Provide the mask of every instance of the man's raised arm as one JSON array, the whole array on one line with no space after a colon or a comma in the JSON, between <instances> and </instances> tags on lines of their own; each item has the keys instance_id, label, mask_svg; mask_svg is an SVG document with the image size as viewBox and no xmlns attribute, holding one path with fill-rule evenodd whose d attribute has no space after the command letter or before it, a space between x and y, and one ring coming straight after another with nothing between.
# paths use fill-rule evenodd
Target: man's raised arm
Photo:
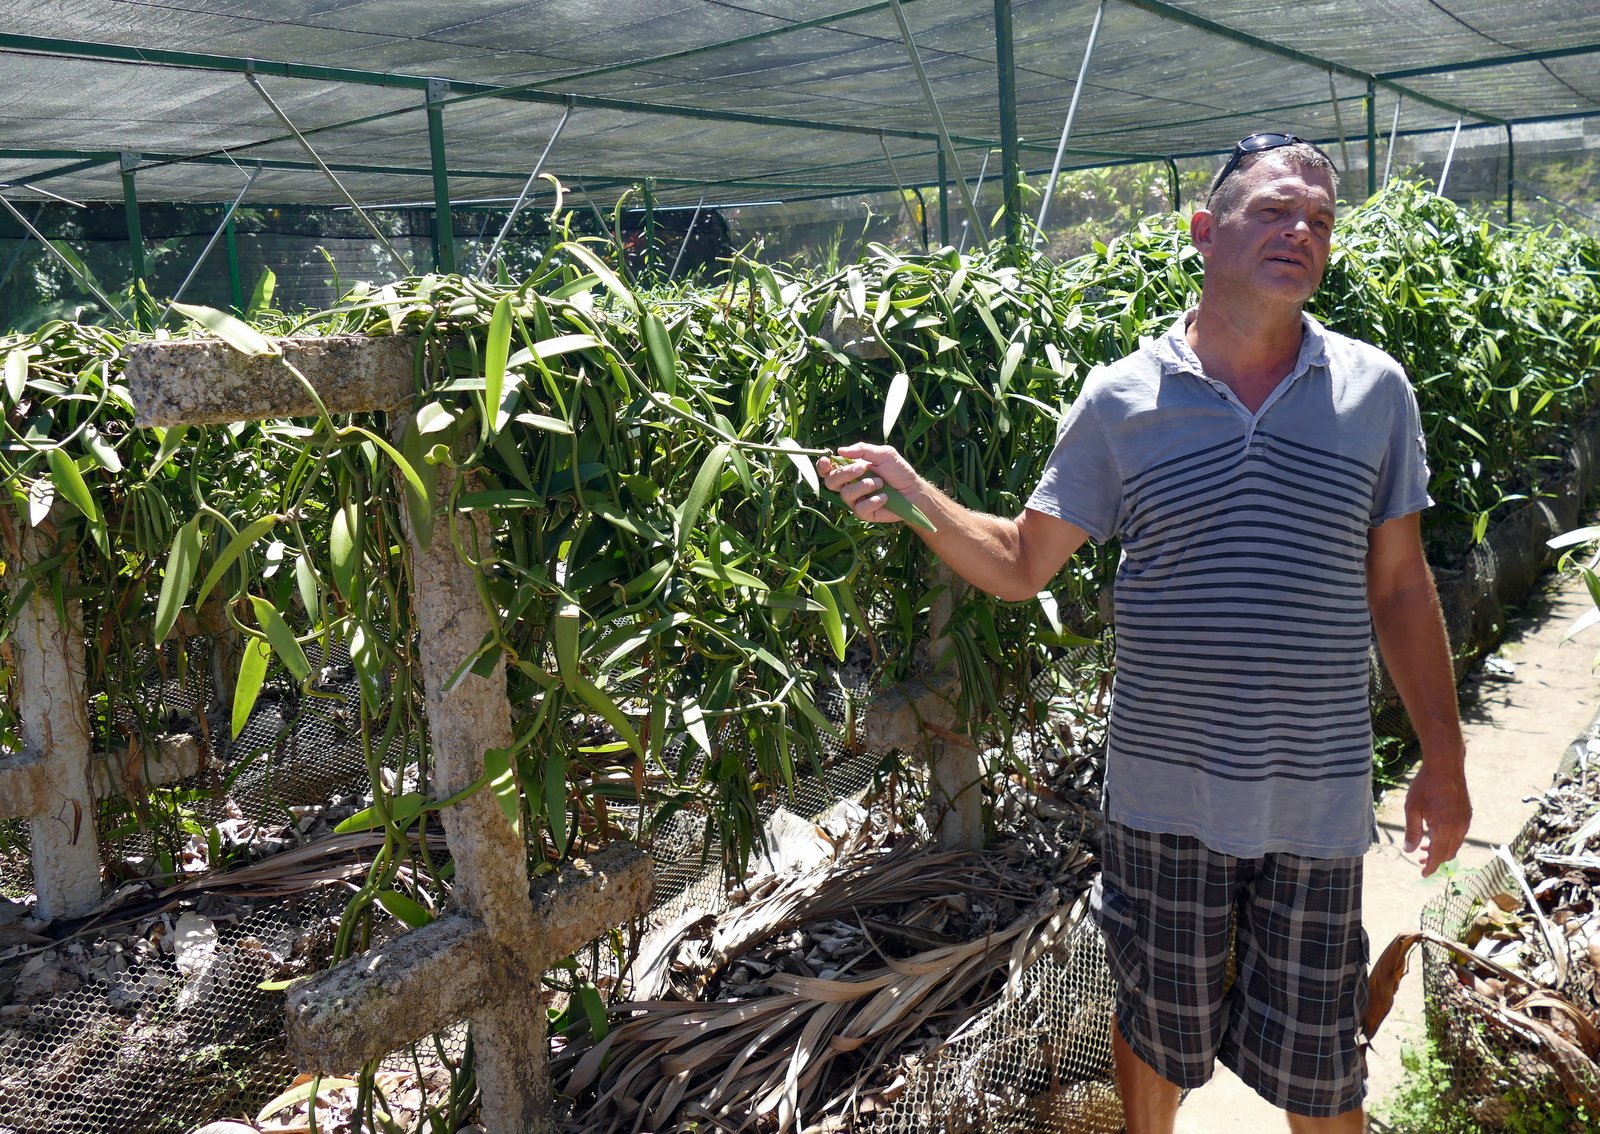
<instances>
[{"instance_id":1,"label":"man's raised arm","mask_svg":"<svg viewBox=\"0 0 1600 1134\"><path fill-rule=\"evenodd\" d=\"M1044 589L1069 558L1089 537L1080 527L1030 508L1015 520L974 512L958 504L919 475L893 447L862 443L842 447L838 454L848 462L835 467L825 456L816 465L828 488L839 493L845 504L862 520L870 522L900 522L886 506L885 484L898 490L927 516L937 532L913 528L947 565L969 583L1006 601L1025 601Z\"/></svg>"}]
</instances>

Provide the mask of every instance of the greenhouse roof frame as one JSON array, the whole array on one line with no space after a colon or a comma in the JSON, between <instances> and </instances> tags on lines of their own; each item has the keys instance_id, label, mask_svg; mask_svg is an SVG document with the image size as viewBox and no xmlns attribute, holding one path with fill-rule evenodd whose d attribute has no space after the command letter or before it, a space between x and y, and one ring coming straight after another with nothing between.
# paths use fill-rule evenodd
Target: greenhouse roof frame
<instances>
[{"instance_id":1,"label":"greenhouse roof frame","mask_svg":"<svg viewBox=\"0 0 1600 1134\"><path fill-rule=\"evenodd\" d=\"M250 169L265 170L251 204L325 204L341 201L310 156L347 178L365 205L431 199L444 215L452 179L472 179L476 196L515 193L559 113L581 108L549 169L608 199L646 178L668 195L709 192L708 206L752 191L791 200L945 185L946 156L999 149L1005 198L1020 221L1020 177L1045 171L1096 0L900 0L928 72L928 90L950 123L950 154L942 150L887 1L840 7L842 0L680 0L466 0L444 12L406 0L189 0L53 0L0 12L0 62L13 110L0 103L0 181L24 196L32 183L80 200L136 199L227 203ZM1600 0L1530 0L1515 6L1468 0L1390 0L1380 11L1346 0L1280 5L1257 0L1111 0L1076 125L1066 168L1222 154L1246 125L1265 124L1324 142L1364 142L1370 189L1378 142L1377 103L1405 105L1403 136L1452 129L1457 121L1501 127L1600 115L1600 83L1580 61L1600 51ZM317 148L309 156L232 75L272 83L273 97ZM891 155L888 142L920 144Z\"/></svg>"}]
</instances>

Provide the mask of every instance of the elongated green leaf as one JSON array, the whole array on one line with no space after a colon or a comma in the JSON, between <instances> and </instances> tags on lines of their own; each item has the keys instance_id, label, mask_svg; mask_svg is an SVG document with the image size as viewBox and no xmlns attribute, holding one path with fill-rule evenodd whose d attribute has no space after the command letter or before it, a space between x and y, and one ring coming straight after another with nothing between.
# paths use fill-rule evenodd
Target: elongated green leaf
<instances>
[{"instance_id":1,"label":"elongated green leaf","mask_svg":"<svg viewBox=\"0 0 1600 1134\"><path fill-rule=\"evenodd\" d=\"M52 480L59 494L93 522L99 522L101 514L86 483L72 458L62 449L56 448L48 451L47 458Z\"/></svg>"},{"instance_id":2,"label":"elongated green leaf","mask_svg":"<svg viewBox=\"0 0 1600 1134\"><path fill-rule=\"evenodd\" d=\"M392 915L411 928L419 928L432 922L435 918L432 914L412 898L390 889L377 891L375 898Z\"/></svg>"},{"instance_id":3,"label":"elongated green leaf","mask_svg":"<svg viewBox=\"0 0 1600 1134\"><path fill-rule=\"evenodd\" d=\"M9 352L6 358L4 370L4 387L9 400L14 405L21 400L25 391L28 371L28 355L25 349L18 348Z\"/></svg>"},{"instance_id":4,"label":"elongated green leaf","mask_svg":"<svg viewBox=\"0 0 1600 1134\"><path fill-rule=\"evenodd\" d=\"M684 697L680 706L686 729L699 747L709 756L713 755L711 742L705 720L703 708L692 695Z\"/></svg>"},{"instance_id":5,"label":"elongated green leaf","mask_svg":"<svg viewBox=\"0 0 1600 1134\"><path fill-rule=\"evenodd\" d=\"M625 602L632 602L649 593L666 577L673 565L672 559L665 559L658 562L621 587L623 596Z\"/></svg>"},{"instance_id":6,"label":"elongated green leaf","mask_svg":"<svg viewBox=\"0 0 1600 1134\"><path fill-rule=\"evenodd\" d=\"M569 681L577 675L579 634L582 618L582 609L573 603L560 603L553 613L550 628L557 659L559 673L564 681Z\"/></svg>"},{"instance_id":7,"label":"elongated green leaf","mask_svg":"<svg viewBox=\"0 0 1600 1134\"><path fill-rule=\"evenodd\" d=\"M705 559L697 559L689 565L691 571L703 577L735 585L753 588L764 591L768 589L767 584L758 577L744 571Z\"/></svg>"},{"instance_id":8,"label":"elongated green leaf","mask_svg":"<svg viewBox=\"0 0 1600 1134\"><path fill-rule=\"evenodd\" d=\"M626 303L636 312L640 310L638 299L632 290L606 265L588 248L574 241L559 244L556 250L566 252L585 265L600 282Z\"/></svg>"},{"instance_id":9,"label":"elongated green leaf","mask_svg":"<svg viewBox=\"0 0 1600 1134\"><path fill-rule=\"evenodd\" d=\"M681 505L677 513L678 523L678 546L680 550L685 546L699 518L718 482L730 448L728 444L722 443L715 446L706 457L691 487L690 492Z\"/></svg>"},{"instance_id":10,"label":"elongated green leaf","mask_svg":"<svg viewBox=\"0 0 1600 1134\"><path fill-rule=\"evenodd\" d=\"M271 514L255 521L237 533L229 542L207 573L193 602L197 609L203 604L205 599L227 570L247 549L286 517L279 514Z\"/></svg>"},{"instance_id":11,"label":"elongated green leaf","mask_svg":"<svg viewBox=\"0 0 1600 1134\"><path fill-rule=\"evenodd\" d=\"M412 792L392 797L388 801L390 817L396 827L404 831L419 814L429 808L430 802L426 796L418 792ZM374 829L382 826L383 822L378 807L374 804L351 815L335 827L335 833L342 834Z\"/></svg>"},{"instance_id":12,"label":"elongated green leaf","mask_svg":"<svg viewBox=\"0 0 1600 1134\"><path fill-rule=\"evenodd\" d=\"M266 1104L255 1119L255 1126L265 1125L271 1116L282 1110L295 1106L311 1097L313 1091L331 1091L357 1085L354 1080L328 1076L313 1078L284 1092Z\"/></svg>"},{"instance_id":13,"label":"elongated green leaf","mask_svg":"<svg viewBox=\"0 0 1600 1134\"><path fill-rule=\"evenodd\" d=\"M85 428L84 439L91 458L108 471L114 473L122 471L123 464L117 451L94 426L90 425Z\"/></svg>"},{"instance_id":14,"label":"elongated green leaf","mask_svg":"<svg viewBox=\"0 0 1600 1134\"><path fill-rule=\"evenodd\" d=\"M358 426L348 426L338 432L340 436L358 434L366 437L389 457L397 469L416 492L425 497L428 493L428 488L417 472L399 450L386 440L369 430Z\"/></svg>"},{"instance_id":15,"label":"elongated green leaf","mask_svg":"<svg viewBox=\"0 0 1600 1134\"><path fill-rule=\"evenodd\" d=\"M176 426L167 429L161 439L160 447L144 479L147 484L162 471L171 460L182 443L187 432L188 426Z\"/></svg>"},{"instance_id":16,"label":"elongated green leaf","mask_svg":"<svg viewBox=\"0 0 1600 1134\"><path fill-rule=\"evenodd\" d=\"M237 350L247 355L276 355L280 353L278 346L255 328L231 315L209 307L174 302L173 308Z\"/></svg>"},{"instance_id":17,"label":"elongated green leaf","mask_svg":"<svg viewBox=\"0 0 1600 1134\"><path fill-rule=\"evenodd\" d=\"M425 435L442 431L450 427L458 418L454 410L438 402L430 402L417 411L415 425L418 432Z\"/></svg>"},{"instance_id":18,"label":"elongated green leaf","mask_svg":"<svg viewBox=\"0 0 1600 1134\"><path fill-rule=\"evenodd\" d=\"M524 365L536 358L545 359L577 351L596 348L603 345L600 339L590 334L569 334L548 338L535 343L532 349L522 348L509 358L508 365L514 367Z\"/></svg>"},{"instance_id":19,"label":"elongated green leaf","mask_svg":"<svg viewBox=\"0 0 1600 1134\"><path fill-rule=\"evenodd\" d=\"M30 527L36 527L47 518L56 498L56 491L53 483L49 477L39 477L30 484L27 491L28 523Z\"/></svg>"},{"instance_id":20,"label":"elongated green leaf","mask_svg":"<svg viewBox=\"0 0 1600 1134\"><path fill-rule=\"evenodd\" d=\"M359 546L357 537L360 531L360 503L352 502L338 509L330 526L329 545L330 565L335 584L341 596L348 600L355 598L354 581L358 560L357 550Z\"/></svg>"},{"instance_id":21,"label":"elongated green leaf","mask_svg":"<svg viewBox=\"0 0 1600 1134\"><path fill-rule=\"evenodd\" d=\"M495 303L486 339L484 366L486 412L490 415L492 432L501 428L500 411L505 379L511 332L511 303L509 295L502 295Z\"/></svg>"},{"instance_id":22,"label":"elongated green leaf","mask_svg":"<svg viewBox=\"0 0 1600 1134\"><path fill-rule=\"evenodd\" d=\"M499 489L466 494L457 498L457 509L464 511L479 509L514 508L541 508L545 506L545 499L541 494L521 489Z\"/></svg>"},{"instance_id":23,"label":"elongated green leaf","mask_svg":"<svg viewBox=\"0 0 1600 1134\"><path fill-rule=\"evenodd\" d=\"M418 473L426 488L426 492L418 493L407 481L404 486L406 510L414 539L420 546L427 547L432 541L438 474L438 466L425 460L423 437L414 420L402 436L402 447L407 459Z\"/></svg>"},{"instance_id":24,"label":"elongated green leaf","mask_svg":"<svg viewBox=\"0 0 1600 1134\"><path fill-rule=\"evenodd\" d=\"M887 498L885 506L892 513L914 526L933 533L938 530L923 512L909 501L899 490L885 483L882 489Z\"/></svg>"},{"instance_id":25,"label":"elongated green leaf","mask_svg":"<svg viewBox=\"0 0 1600 1134\"><path fill-rule=\"evenodd\" d=\"M801 446L792 438L786 436L778 438L776 444L786 450L792 450L787 455L804 481L810 486L814 493L820 494L821 486L818 474L812 458L800 452Z\"/></svg>"},{"instance_id":26,"label":"elongated green leaf","mask_svg":"<svg viewBox=\"0 0 1600 1134\"><path fill-rule=\"evenodd\" d=\"M896 423L909 392L909 376L904 372L897 372L892 379L886 396L882 424L884 438L888 439Z\"/></svg>"},{"instance_id":27,"label":"elongated green leaf","mask_svg":"<svg viewBox=\"0 0 1600 1134\"><path fill-rule=\"evenodd\" d=\"M1546 541L1548 548L1559 549L1600 540L1600 525L1581 527L1551 538Z\"/></svg>"},{"instance_id":28,"label":"elongated green leaf","mask_svg":"<svg viewBox=\"0 0 1600 1134\"><path fill-rule=\"evenodd\" d=\"M256 596L249 596L259 625L281 661L297 680L304 681L311 673L310 663L291 630L274 605L267 600Z\"/></svg>"},{"instance_id":29,"label":"elongated green leaf","mask_svg":"<svg viewBox=\"0 0 1600 1134\"><path fill-rule=\"evenodd\" d=\"M246 641L239 673L235 685L232 709L232 738L237 740L248 721L262 686L270 657L270 648L266 642L252 637Z\"/></svg>"},{"instance_id":30,"label":"elongated green leaf","mask_svg":"<svg viewBox=\"0 0 1600 1134\"><path fill-rule=\"evenodd\" d=\"M641 322L651 368L655 376L658 388L670 395L676 392L677 372L677 356L664 322L656 312L647 312Z\"/></svg>"},{"instance_id":31,"label":"elongated green leaf","mask_svg":"<svg viewBox=\"0 0 1600 1134\"><path fill-rule=\"evenodd\" d=\"M302 552L295 556L294 576L298 593L309 618L313 623L318 622L320 613L320 589L314 566L306 553Z\"/></svg>"},{"instance_id":32,"label":"elongated green leaf","mask_svg":"<svg viewBox=\"0 0 1600 1134\"><path fill-rule=\"evenodd\" d=\"M264 268L258 277L246 306L244 313L245 319L254 319L262 312L270 309L274 298L276 279L275 273L269 268Z\"/></svg>"},{"instance_id":33,"label":"elongated green leaf","mask_svg":"<svg viewBox=\"0 0 1600 1134\"><path fill-rule=\"evenodd\" d=\"M484 764L489 786L506 818L519 837L522 832L520 795L513 753L509 749L491 748L484 753Z\"/></svg>"},{"instance_id":34,"label":"elongated green leaf","mask_svg":"<svg viewBox=\"0 0 1600 1134\"><path fill-rule=\"evenodd\" d=\"M175 535L167 561L152 631L152 640L158 644L165 640L175 625L197 569L201 547L200 518L197 516L181 527Z\"/></svg>"},{"instance_id":35,"label":"elongated green leaf","mask_svg":"<svg viewBox=\"0 0 1600 1134\"><path fill-rule=\"evenodd\" d=\"M644 751L634 727L627 717L607 694L597 686L580 675L574 674L571 679L563 679L570 688L613 727L621 738L638 757L644 759Z\"/></svg>"},{"instance_id":36,"label":"elongated green leaf","mask_svg":"<svg viewBox=\"0 0 1600 1134\"><path fill-rule=\"evenodd\" d=\"M1007 349L999 371L998 382L999 389L1003 393L1009 388L1010 382L1027 348L1023 342L1011 342Z\"/></svg>"},{"instance_id":37,"label":"elongated green leaf","mask_svg":"<svg viewBox=\"0 0 1600 1134\"><path fill-rule=\"evenodd\" d=\"M383 693L382 664L375 636L364 626L357 624L351 633L348 646L352 665L356 672L363 699L369 711L376 714L381 710Z\"/></svg>"},{"instance_id":38,"label":"elongated green leaf","mask_svg":"<svg viewBox=\"0 0 1600 1134\"><path fill-rule=\"evenodd\" d=\"M547 759L544 780L544 800L546 816L551 835L558 850L564 853L567 840L567 762L559 748L553 748Z\"/></svg>"},{"instance_id":39,"label":"elongated green leaf","mask_svg":"<svg viewBox=\"0 0 1600 1134\"><path fill-rule=\"evenodd\" d=\"M587 502L591 511L605 519L609 523L640 538L655 543L667 544L671 542L670 537L639 517L631 515L615 504L600 500L591 500Z\"/></svg>"},{"instance_id":40,"label":"elongated green leaf","mask_svg":"<svg viewBox=\"0 0 1600 1134\"><path fill-rule=\"evenodd\" d=\"M847 641L838 600L828 585L819 583L813 589L814 596L823 607L822 618L823 627L835 655L842 662L845 658Z\"/></svg>"},{"instance_id":41,"label":"elongated green leaf","mask_svg":"<svg viewBox=\"0 0 1600 1134\"><path fill-rule=\"evenodd\" d=\"M760 591L754 597L755 601L762 606L774 609L802 611L812 613L822 612L825 608L818 601L801 595L784 592Z\"/></svg>"},{"instance_id":42,"label":"elongated green leaf","mask_svg":"<svg viewBox=\"0 0 1600 1134\"><path fill-rule=\"evenodd\" d=\"M562 419L540 414L527 412L516 415L515 420L544 431L567 435L573 434L573 430L570 424Z\"/></svg>"}]
</instances>

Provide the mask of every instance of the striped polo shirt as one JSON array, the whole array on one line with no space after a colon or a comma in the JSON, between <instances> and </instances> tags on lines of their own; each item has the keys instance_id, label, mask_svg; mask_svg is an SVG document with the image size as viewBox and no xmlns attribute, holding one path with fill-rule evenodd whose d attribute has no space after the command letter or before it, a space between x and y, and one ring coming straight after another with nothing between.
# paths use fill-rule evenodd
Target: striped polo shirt
<instances>
[{"instance_id":1,"label":"striped polo shirt","mask_svg":"<svg viewBox=\"0 0 1600 1134\"><path fill-rule=\"evenodd\" d=\"M1308 315L1296 366L1253 415L1223 383L1207 377L1183 334L1193 312L1180 317L1165 336L1087 378L1028 507L1075 524L1097 542L1120 536L1122 555L1114 587L1117 665L1110 719L1106 804L1109 817L1135 829L1191 835L1222 854L1246 857L1282 852L1325 858L1361 855L1371 842L1373 824L1368 666L1372 636L1364 569L1370 528L1429 506L1427 468L1416 399L1399 363L1372 346L1329 332Z\"/></svg>"}]
</instances>

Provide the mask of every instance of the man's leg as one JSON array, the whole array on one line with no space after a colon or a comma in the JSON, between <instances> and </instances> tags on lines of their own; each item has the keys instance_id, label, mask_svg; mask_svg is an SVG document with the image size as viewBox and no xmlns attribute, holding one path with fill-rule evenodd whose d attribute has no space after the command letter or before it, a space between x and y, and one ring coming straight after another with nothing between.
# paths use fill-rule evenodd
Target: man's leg
<instances>
[{"instance_id":1,"label":"man's leg","mask_svg":"<svg viewBox=\"0 0 1600 1134\"><path fill-rule=\"evenodd\" d=\"M1116 1075L1129 1134L1171 1134L1180 1100L1180 1088L1162 1077L1136 1054L1124 1039L1119 1026L1112 1021L1112 1044ZM1327 1134L1343 1134L1343 1131L1331 1131Z\"/></svg>"}]
</instances>

